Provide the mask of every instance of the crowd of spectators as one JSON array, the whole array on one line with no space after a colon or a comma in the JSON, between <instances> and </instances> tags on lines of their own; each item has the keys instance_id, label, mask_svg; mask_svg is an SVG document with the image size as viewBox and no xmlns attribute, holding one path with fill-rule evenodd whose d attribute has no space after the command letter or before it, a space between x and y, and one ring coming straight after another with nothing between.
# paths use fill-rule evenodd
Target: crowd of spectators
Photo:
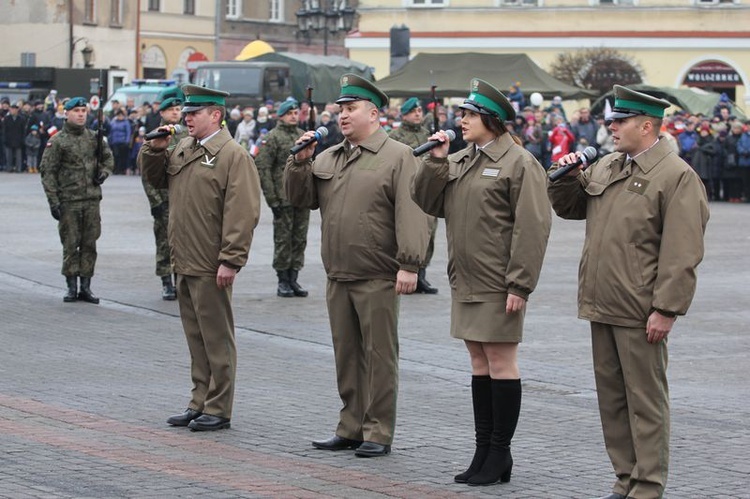
<instances>
[{"instance_id":1,"label":"crowd of spectators","mask_svg":"<svg viewBox=\"0 0 750 499\"><path fill-rule=\"evenodd\" d=\"M731 105L724 95L711 115L692 115L679 110L664 119L662 133L677 153L693 167L703 181L710 199L715 201L750 202L750 120L742 121L731 114ZM546 106L535 107L528 104L518 86L509 88L508 96L519 109L511 130L545 168L567 153L582 150L589 146L595 147L601 156L613 151L614 144L603 115L593 116L589 108L583 107L567 116L560 97L556 97ZM35 172L47 142L64 124L63 100L52 93L45 100L12 102L4 97L0 103L0 128L4 152L0 157L0 170L15 172ZM115 157L115 174L137 174L136 159L146 134L160 125L159 102L147 103L141 106L113 101L111 109L104 114L103 131ZM275 114L281 102L267 101L262 107L229 108L225 124L232 135L254 157L262 146L264 137L276 124ZM330 102L310 121L310 107L306 101L300 104L300 128L307 130L325 126L329 133L317 146L318 153L343 139L338 127L338 106ZM455 131L456 138L451 144L450 153L465 147L461 131L461 111L457 105L445 106L431 102L426 102L424 126L431 131L436 114L439 129ZM381 111L381 124L387 131L400 125L399 107L394 105ZM99 128L96 113L89 113L88 126L93 129Z\"/></svg>"}]
</instances>

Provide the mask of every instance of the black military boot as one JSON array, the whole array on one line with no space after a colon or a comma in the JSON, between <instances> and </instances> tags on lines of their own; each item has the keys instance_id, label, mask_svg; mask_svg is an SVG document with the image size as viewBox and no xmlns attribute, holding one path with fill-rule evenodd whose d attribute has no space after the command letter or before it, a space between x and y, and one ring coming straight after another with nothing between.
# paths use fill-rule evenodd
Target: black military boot
<instances>
[{"instance_id":1,"label":"black military boot","mask_svg":"<svg viewBox=\"0 0 750 499\"><path fill-rule=\"evenodd\" d=\"M161 276L163 286L162 295L162 299L168 301L172 301L176 299L176 292L175 288L173 284L171 275Z\"/></svg>"},{"instance_id":2,"label":"black military boot","mask_svg":"<svg viewBox=\"0 0 750 499\"><path fill-rule=\"evenodd\" d=\"M470 478L478 473L482 468L489 452L491 437L493 430L492 386L490 375L476 376L472 376L472 397L475 431L475 452L471 463L468 469L454 477L454 481L458 483L466 483Z\"/></svg>"},{"instance_id":3,"label":"black military boot","mask_svg":"<svg viewBox=\"0 0 750 499\"><path fill-rule=\"evenodd\" d=\"M95 296L92 292L90 288L91 277L86 277L80 276L80 290L78 294L78 299L86 302L95 304L99 304L99 298Z\"/></svg>"},{"instance_id":4,"label":"black military boot","mask_svg":"<svg viewBox=\"0 0 750 499\"><path fill-rule=\"evenodd\" d=\"M277 296L282 297L293 297L295 294L290 284L289 277L289 271L286 270L282 271L277 271L278 281Z\"/></svg>"},{"instance_id":5,"label":"black military boot","mask_svg":"<svg viewBox=\"0 0 750 499\"><path fill-rule=\"evenodd\" d=\"M490 485L498 482L510 482L513 461L510 449L512 439L516 429L520 411L522 392L520 379L512 380L505 379L499 380L491 379L493 428L490 440L490 449L481 469L467 480L468 485L475 486Z\"/></svg>"},{"instance_id":6,"label":"black military boot","mask_svg":"<svg viewBox=\"0 0 750 499\"><path fill-rule=\"evenodd\" d=\"M293 290L294 296L301 297L308 297L308 291L301 287L301 286L297 281L299 270L289 270L289 283L292 290Z\"/></svg>"},{"instance_id":7,"label":"black military boot","mask_svg":"<svg viewBox=\"0 0 750 499\"><path fill-rule=\"evenodd\" d=\"M432 286L426 279L426 268L420 268L418 272L418 276L416 292L418 293L431 294L438 294L438 289Z\"/></svg>"},{"instance_id":8,"label":"black military boot","mask_svg":"<svg viewBox=\"0 0 750 499\"><path fill-rule=\"evenodd\" d=\"M78 290L77 289L77 276L66 276L67 292L63 299L64 302L75 302L77 299Z\"/></svg>"}]
</instances>

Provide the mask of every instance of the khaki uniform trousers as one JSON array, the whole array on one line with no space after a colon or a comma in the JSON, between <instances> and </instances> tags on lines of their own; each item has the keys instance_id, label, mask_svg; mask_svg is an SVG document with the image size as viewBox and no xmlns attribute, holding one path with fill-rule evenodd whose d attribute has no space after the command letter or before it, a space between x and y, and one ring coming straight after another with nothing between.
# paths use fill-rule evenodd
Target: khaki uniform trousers
<instances>
[{"instance_id":1,"label":"khaki uniform trousers","mask_svg":"<svg viewBox=\"0 0 750 499\"><path fill-rule=\"evenodd\" d=\"M591 322L592 349L599 408L605 444L617 478L613 491L636 499L662 498L668 475L670 422L668 384L666 375L668 355L666 340L653 344L648 343L645 328L629 328Z\"/></svg>"},{"instance_id":2,"label":"khaki uniform trousers","mask_svg":"<svg viewBox=\"0 0 750 499\"><path fill-rule=\"evenodd\" d=\"M398 385L398 346L397 325L399 300L395 290L395 282L386 280L348 281L335 281L329 279L327 283L327 302L334 349L339 394L343 404L336 434L341 437L390 445L394 436Z\"/></svg>"},{"instance_id":3,"label":"khaki uniform trousers","mask_svg":"<svg viewBox=\"0 0 750 499\"><path fill-rule=\"evenodd\" d=\"M231 419L233 402L236 367L236 352L233 316L231 305L232 287L218 289L215 277L189 276L178 274L176 284L180 314L191 357L191 376L193 384L189 408L207 414Z\"/></svg>"}]
</instances>

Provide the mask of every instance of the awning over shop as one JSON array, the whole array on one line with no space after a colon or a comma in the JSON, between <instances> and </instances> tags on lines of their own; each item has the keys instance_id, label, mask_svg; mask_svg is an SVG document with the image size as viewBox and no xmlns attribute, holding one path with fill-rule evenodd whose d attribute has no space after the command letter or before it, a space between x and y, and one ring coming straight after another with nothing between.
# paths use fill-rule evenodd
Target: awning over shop
<instances>
[{"instance_id":1,"label":"awning over shop","mask_svg":"<svg viewBox=\"0 0 750 499\"><path fill-rule=\"evenodd\" d=\"M596 92L569 85L553 77L536 64L526 54L496 54L467 52L463 53L419 53L401 69L378 81L377 86L391 97L430 96L431 85L437 85L437 96L441 98L466 96L469 90L470 78L476 77L487 81L503 92L508 92L510 85L519 83L521 91L527 96L531 93L538 92L548 99L558 95L565 99L580 99L597 97Z\"/></svg>"},{"instance_id":2,"label":"awning over shop","mask_svg":"<svg viewBox=\"0 0 750 499\"><path fill-rule=\"evenodd\" d=\"M242 50L234 59L238 61L242 61L262 55L275 52L272 46L266 42L261 40L255 40L255 41L248 43Z\"/></svg>"}]
</instances>

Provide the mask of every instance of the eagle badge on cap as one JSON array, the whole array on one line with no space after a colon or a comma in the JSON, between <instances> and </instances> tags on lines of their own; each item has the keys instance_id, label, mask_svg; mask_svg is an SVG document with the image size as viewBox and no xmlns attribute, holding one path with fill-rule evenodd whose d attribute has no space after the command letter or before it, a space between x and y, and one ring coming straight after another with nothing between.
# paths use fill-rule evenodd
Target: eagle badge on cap
<instances>
[{"instance_id":1,"label":"eagle badge on cap","mask_svg":"<svg viewBox=\"0 0 750 499\"><path fill-rule=\"evenodd\" d=\"M479 80L475 78L475 79L472 80L471 85L471 91L473 92L477 92L479 89Z\"/></svg>"},{"instance_id":2,"label":"eagle badge on cap","mask_svg":"<svg viewBox=\"0 0 750 499\"><path fill-rule=\"evenodd\" d=\"M341 86L348 86L349 84L349 77L347 76L342 76L341 81Z\"/></svg>"}]
</instances>

